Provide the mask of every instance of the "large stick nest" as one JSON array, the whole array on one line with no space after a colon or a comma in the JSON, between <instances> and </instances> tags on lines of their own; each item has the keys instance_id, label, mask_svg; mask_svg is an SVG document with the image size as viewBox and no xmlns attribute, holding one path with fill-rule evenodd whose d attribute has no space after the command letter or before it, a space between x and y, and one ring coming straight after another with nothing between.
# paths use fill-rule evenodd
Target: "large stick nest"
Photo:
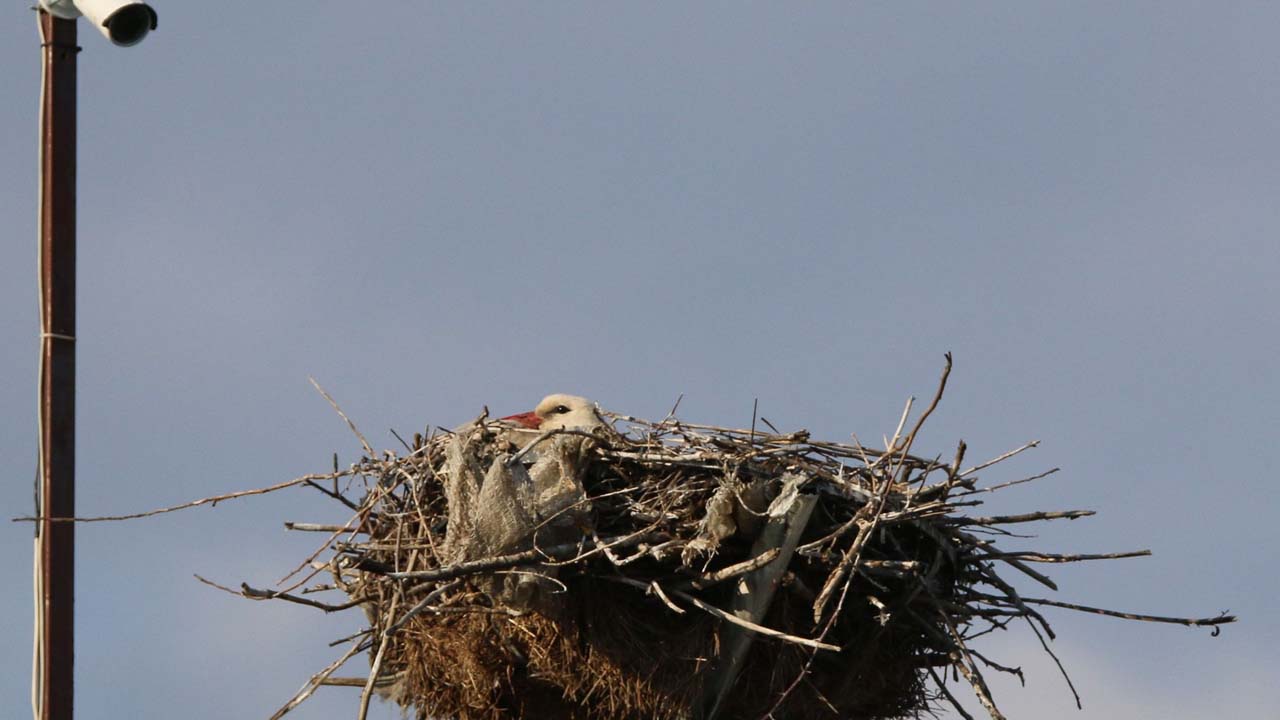
<instances>
[{"instance_id":1,"label":"large stick nest","mask_svg":"<svg viewBox=\"0 0 1280 720\"><path fill-rule=\"evenodd\" d=\"M985 493L1014 483L979 488L978 472L1034 444L966 469L963 444L946 460L911 454L917 432L941 395L908 430L904 417L885 449L816 441L803 431L788 434L609 415L611 427L520 437L484 416L463 429L416 435L404 455L386 452L332 473L333 489L304 480L346 504L354 513L342 527L290 523L292 529L330 532L325 545L302 566L313 571L284 592L242 588L246 597L295 601L329 610L362 606L369 622L340 661L318 673L277 718L323 684L363 685L361 718L375 690L423 718L887 718L918 714L946 701L959 708L947 677L963 678L992 718L1001 717L983 677L983 670L1014 672L967 647L971 638L1024 619L1045 642L1054 633L1037 608L1050 605L1139 619L1215 626L1232 618L1188 619L1130 615L1021 595L1000 573L1008 571L1056 590L1052 581L1029 564L1147 554L1075 555L1001 551L992 541L1007 524L1088 516L1090 511L1041 512L993 518L971 515ZM310 589L346 592L347 602L331 605L294 592L321 572L333 579ZM331 677L342 661L366 651L372 668L368 679Z\"/></svg>"}]
</instances>

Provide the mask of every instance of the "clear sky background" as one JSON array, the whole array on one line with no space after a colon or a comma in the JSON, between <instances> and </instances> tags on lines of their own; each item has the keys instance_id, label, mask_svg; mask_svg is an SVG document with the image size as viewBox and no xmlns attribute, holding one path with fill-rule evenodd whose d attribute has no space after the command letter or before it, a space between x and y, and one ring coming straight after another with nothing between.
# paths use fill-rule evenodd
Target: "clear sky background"
<instances>
[{"instance_id":1,"label":"clear sky background","mask_svg":"<svg viewBox=\"0 0 1280 720\"><path fill-rule=\"evenodd\" d=\"M131 512L273 483L358 457L358 445L306 379L314 374L378 446L395 446L389 432L525 410L549 391L578 392L631 415L661 416L681 392L683 417L726 424L749 423L753 398L773 424L833 439L889 434L908 395L929 396L948 349L957 360L950 390L917 449L949 454L962 437L977 461L1038 438L1043 446L987 476L997 482L1061 466L1059 476L993 496L994 510L1096 508L1097 517L1046 527L1025 545L1062 553L1153 549L1155 557L1049 569L1067 600L1150 613L1206 616L1229 608L1243 619L1214 639L1205 631L1050 611L1061 654L1085 699L1083 714L1031 636L991 637L985 649L1028 670L1028 688L997 681L998 700L1015 719L1272 717L1279 634L1275 464L1280 236L1280 7L1274 3L536 3L157 2L161 28L138 48L117 49L80 25L78 510L85 515ZM78 528L77 707L79 718L265 718L338 652L325 644L360 627L360 613L324 617L305 608L235 599L191 578L270 585L320 540L284 532L283 520L334 521L333 502L295 491L140 521ZM25 3L12 3L0 24L0 309L0 509L7 518L30 512L36 425L35 146L39 56L35 22ZM26 717L30 654L30 526L0 523L5 649L0 652L0 715ZM358 691L326 688L293 716L313 720L354 718Z\"/></svg>"}]
</instances>

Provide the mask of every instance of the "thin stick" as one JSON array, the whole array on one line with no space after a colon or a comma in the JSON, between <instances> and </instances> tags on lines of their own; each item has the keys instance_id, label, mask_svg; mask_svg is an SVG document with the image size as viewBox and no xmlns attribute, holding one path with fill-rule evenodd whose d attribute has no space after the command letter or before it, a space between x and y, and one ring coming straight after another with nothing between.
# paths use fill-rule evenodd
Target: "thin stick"
<instances>
[{"instance_id":1,"label":"thin stick","mask_svg":"<svg viewBox=\"0 0 1280 720\"><path fill-rule=\"evenodd\" d=\"M944 681L931 666L927 670L935 684L959 715L966 720L976 720L962 706L954 695L949 690L946 686Z\"/></svg>"},{"instance_id":2,"label":"thin stick","mask_svg":"<svg viewBox=\"0 0 1280 720\"><path fill-rule=\"evenodd\" d=\"M292 531L338 533L344 532L350 529L346 526L287 521L283 523L285 528ZM367 534L367 531L358 528L355 532L362 534Z\"/></svg>"},{"instance_id":3,"label":"thin stick","mask_svg":"<svg viewBox=\"0 0 1280 720\"><path fill-rule=\"evenodd\" d=\"M1238 618L1225 612L1211 618L1190 618L1159 616L1122 612L1058 601L1040 598L1030 598L1022 597L1022 602L1051 606L1131 620L1175 624L1187 626L1206 626L1215 627L1235 622Z\"/></svg>"},{"instance_id":4,"label":"thin stick","mask_svg":"<svg viewBox=\"0 0 1280 720\"><path fill-rule=\"evenodd\" d=\"M536 437L527 445L514 455L507 461L508 465L513 465L521 461L524 457L535 449L539 444L552 437L558 435L575 435L590 438L594 438L597 436L588 431L581 430L577 430L570 428L555 428L544 431Z\"/></svg>"},{"instance_id":5,"label":"thin stick","mask_svg":"<svg viewBox=\"0 0 1280 720\"><path fill-rule=\"evenodd\" d=\"M885 449L883 457L887 457L895 452L899 449L898 442L915 400L914 396L909 396L906 402L895 430L891 438L884 438Z\"/></svg>"},{"instance_id":6,"label":"thin stick","mask_svg":"<svg viewBox=\"0 0 1280 720\"><path fill-rule=\"evenodd\" d=\"M358 714L358 720L367 720L368 709L374 685L381 670L384 654L391 637L389 632L384 632L376 654L371 666L371 670L362 694ZM387 616L389 618L394 617L400 597L395 595L392 600Z\"/></svg>"},{"instance_id":7,"label":"thin stick","mask_svg":"<svg viewBox=\"0 0 1280 720\"><path fill-rule=\"evenodd\" d=\"M293 698L273 714L269 720L278 720L310 697L319 686L334 672L362 649L362 640L357 640L343 655L311 678Z\"/></svg>"},{"instance_id":8,"label":"thin stick","mask_svg":"<svg viewBox=\"0 0 1280 720\"><path fill-rule=\"evenodd\" d=\"M1081 698L1072 681L1068 673L1060 660L1050 647L1048 643L1032 621L1030 617L1024 615L1023 617L1036 635L1042 647L1053 660L1057 666L1073 695L1078 709L1083 710Z\"/></svg>"},{"instance_id":9,"label":"thin stick","mask_svg":"<svg viewBox=\"0 0 1280 720\"><path fill-rule=\"evenodd\" d=\"M670 609L677 614L683 615L687 612L675 604L667 595L659 583L655 580L650 582L649 586L649 590L655 595Z\"/></svg>"},{"instance_id":10,"label":"thin stick","mask_svg":"<svg viewBox=\"0 0 1280 720\"><path fill-rule=\"evenodd\" d=\"M822 650L838 652L842 649L838 646L785 633L745 620L714 606L710 605L687 593L677 590L668 590L669 593L697 607L722 620L743 627L756 633L788 642ZM604 579L632 586L648 591L651 587L647 583L623 577L605 577Z\"/></svg>"},{"instance_id":11,"label":"thin stick","mask_svg":"<svg viewBox=\"0 0 1280 720\"><path fill-rule=\"evenodd\" d=\"M965 556L965 559L1017 559L1029 562L1054 563L1064 563L1093 560L1101 560L1118 559L1151 556L1151 550L1140 550L1127 552L1099 554L1067 554L1045 553L1030 551L1000 552L992 552L985 555L977 555Z\"/></svg>"},{"instance_id":12,"label":"thin stick","mask_svg":"<svg viewBox=\"0 0 1280 720\"><path fill-rule=\"evenodd\" d=\"M229 593L252 600L272 600L277 599L320 609L327 613L349 609L370 602L371 598L358 598L339 604L329 604L317 601L283 592L258 589L250 586L245 583L241 583L241 590L237 591L195 574L194 576L198 581Z\"/></svg>"},{"instance_id":13,"label":"thin stick","mask_svg":"<svg viewBox=\"0 0 1280 720\"><path fill-rule=\"evenodd\" d=\"M951 619L945 612L938 611L956 647L951 652L954 666L966 677L979 700L993 720L1006 720L1005 716L999 711L984 678L969 653L963 641Z\"/></svg>"},{"instance_id":14,"label":"thin stick","mask_svg":"<svg viewBox=\"0 0 1280 720\"><path fill-rule=\"evenodd\" d=\"M1039 440L1033 440L1011 451L1005 453L981 464L971 467L959 473L959 477L964 477L1010 458L1026 450L1037 447L1041 441Z\"/></svg>"},{"instance_id":15,"label":"thin stick","mask_svg":"<svg viewBox=\"0 0 1280 720\"><path fill-rule=\"evenodd\" d=\"M399 435L394 428L390 428L389 431L401 444L405 448L407 452L412 453L415 451L410 444L406 442L404 438Z\"/></svg>"},{"instance_id":16,"label":"thin stick","mask_svg":"<svg viewBox=\"0 0 1280 720\"><path fill-rule=\"evenodd\" d=\"M1041 473L1031 476L982 488L977 488L956 493L956 496L961 497L977 494L993 492L1001 489L1042 479L1061 471L1056 467Z\"/></svg>"},{"instance_id":17,"label":"thin stick","mask_svg":"<svg viewBox=\"0 0 1280 720\"><path fill-rule=\"evenodd\" d=\"M411 619L425 610L429 609L432 603L438 599L446 592L458 586L462 582L457 580L443 584L433 590L386 630L385 634L389 636L395 633ZM410 594L415 588L407 592L406 595Z\"/></svg>"},{"instance_id":18,"label":"thin stick","mask_svg":"<svg viewBox=\"0 0 1280 720\"><path fill-rule=\"evenodd\" d=\"M1005 581L991 568L979 564L977 569L981 575L985 577L987 582L1004 592L1006 597L1022 614L1033 617L1040 622L1046 633L1052 639L1056 639L1056 635L1047 620L1042 615L1025 604L1020 595L1014 587ZM1006 562L1014 562L1007 559Z\"/></svg>"},{"instance_id":19,"label":"thin stick","mask_svg":"<svg viewBox=\"0 0 1280 720\"><path fill-rule=\"evenodd\" d=\"M435 580L445 580L495 569L512 567L517 565L538 563L548 558L572 557L580 551L581 546L578 542L534 549L497 557L480 559L434 569L408 572L388 572L384 575L396 579ZM652 541L661 536L655 533L604 538L610 548L626 547Z\"/></svg>"},{"instance_id":20,"label":"thin stick","mask_svg":"<svg viewBox=\"0 0 1280 720\"><path fill-rule=\"evenodd\" d=\"M960 525L985 525L989 526L1041 521L1045 520L1062 519L1072 520L1095 515L1097 511L1089 510L1070 510L1068 511L1051 511L1035 512L1016 515L993 516L987 517L956 517L948 519L949 524Z\"/></svg>"},{"instance_id":21,"label":"thin stick","mask_svg":"<svg viewBox=\"0 0 1280 720\"><path fill-rule=\"evenodd\" d=\"M144 512L112 516L74 517L41 517L32 516L13 518L13 522L99 522L132 520L186 509L209 504L215 505L220 502L245 497L265 494L314 481L334 478L335 474L310 474L264 488L241 491L199 499L178 505ZM344 471L339 475L348 475L353 471Z\"/></svg>"},{"instance_id":22,"label":"thin stick","mask_svg":"<svg viewBox=\"0 0 1280 720\"><path fill-rule=\"evenodd\" d=\"M351 525L355 523L357 527L363 523L365 519L364 514L358 512L347 521L341 530L336 531L326 538L324 542L300 564L283 577L277 581L277 585L283 583L307 567L336 540L338 536L346 532L353 533L347 540L354 539L354 530Z\"/></svg>"},{"instance_id":23,"label":"thin stick","mask_svg":"<svg viewBox=\"0 0 1280 720\"><path fill-rule=\"evenodd\" d=\"M1055 581L1042 573L1029 567L1020 560L1012 558L1001 558L1001 561L1011 566L1045 586L1055 591L1059 589Z\"/></svg>"},{"instance_id":24,"label":"thin stick","mask_svg":"<svg viewBox=\"0 0 1280 720\"><path fill-rule=\"evenodd\" d=\"M859 531L849 548L845 552L839 564L830 574L813 605L813 617L815 625L821 621L825 608L836 589L847 575L858 568L863 548L876 526L875 518L871 520L858 522Z\"/></svg>"},{"instance_id":25,"label":"thin stick","mask_svg":"<svg viewBox=\"0 0 1280 720\"><path fill-rule=\"evenodd\" d=\"M1054 591L1058 591L1058 586L1052 579L1040 572L1029 567L1021 561L1015 558L1004 557L999 560L1018 570ZM981 540L971 534L948 528L951 534L970 545L978 548L989 554L997 551L992 549L990 543Z\"/></svg>"},{"instance_id":26,"label":"thin stick","mask_svg":"<svg viewBox=\"0 0 1280 720\"><path fill-rule=\"evenodd\" d=\"M675 414L679 407L679 406L683 399L685 393L680 393L669 411L663 421L657 424L660 425L664 425L667 421L675 418Z\"/></svg>"},{"instance_id":27,"label":"thin stick","mask_svg":"<svg viewBox=\"0 0 1280 720\"><path fill-rule=\"evenodd\" d=\"M903 459L910 450L919 431L927 419L937 407L944 393L952 366L952 357L951 352L944 353L945 365L940 378L938 387L930 404L919 418L908 436L902 449Z\"/></svg>"},{"instance_id":28,"label":"thin stick","mask_svg":"<svg viewBox=\"0 0 1280 720\"><path fill-rule=\"evenodd\" d=\"M343 504L352 511L359 511L360 507L343 495L340 491L334 490L330 490L313 481L308 481L307 484L326 495L338 501Z\"/></svg>"},{"instance_id":29,"label":"thin stick","mask_svg":"<svg viewBox=\"0 0 1280 720\"><path fill-rule=\"evenodd\" d=\"M755 570L773 561L780 554L780 548L775 547L767 550L755 557L726 567L713 572L704 574L682 586L698 590L702 590L724 581Z\"/></svg>"},{"instance_id":30,"label":"thin stick","mask_svg":"<svg viewBox=\"0 0 1280 720\"><path fill-rule=\"evenodd\" d=\"M377 455L367 440L350 419L343 411L337 403L320 385L314 378L309 376L308 379L313 386L326 400L337 413L345 422L358 439L369 457L374 459Z\"/></svg>"},{"instance_id":31,"label":"thin stick","mask_svg":"<svg viewBox=\"0 0 1280 720\"><path fill-rule=\"evenodd\" d=\"M753 406L751 426L751 430L749 438L750 442L754 443L755 439L756 426L758 415L758 398L753 398Z\"/></svg>"},{"instance_id":32,"label":"thin stick","mask_svg":"<svg viewBox=\"0 0 1280 720\"><path fill-rule=\"evenodd\" d=\"M326 686L351 687L358 687L363 688L368 681L368 677L329 677L319 684ZM375 681L375 687L380 687L392 684L402 676L401 672L396 674L384 675L378 677Z\"/></svg>"}]
</instances>

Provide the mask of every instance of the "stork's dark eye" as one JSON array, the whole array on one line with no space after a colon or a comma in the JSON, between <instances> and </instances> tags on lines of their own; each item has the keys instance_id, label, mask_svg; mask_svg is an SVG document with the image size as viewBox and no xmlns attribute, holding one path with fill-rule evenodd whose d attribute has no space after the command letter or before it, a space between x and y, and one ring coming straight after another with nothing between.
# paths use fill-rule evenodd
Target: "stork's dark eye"
<instances>
[{"instance_id":1,"label":"stork's dark eye","mask_svg":"<svg viewBox=\"0 0 1280 720\"><path fill-rule=\"evenodd\" d=\"M570 410L567 406L563 405L558 405L553 409L552 413L562 414L566 414L570 412Z\"/></svg>"}]
</instances>

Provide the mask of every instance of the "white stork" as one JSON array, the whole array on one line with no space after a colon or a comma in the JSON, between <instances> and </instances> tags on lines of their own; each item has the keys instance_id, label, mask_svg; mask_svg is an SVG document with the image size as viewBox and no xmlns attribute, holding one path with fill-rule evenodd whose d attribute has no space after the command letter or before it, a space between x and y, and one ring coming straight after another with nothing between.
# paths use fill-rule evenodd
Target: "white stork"
<instances>
[{"instance_id":1,"label":"white stork","mask_svg":"<svg viewBox=\"0 0 1280 720\"><path fill-rule=\"evenodd\" d=\"M539 402L533 411L505 417L500 419L534 430L543 431L558 429L576 429L589 430L606 425L594 402L582 397L558 393L549 395Z\"/></svg>"}]
</instances>

